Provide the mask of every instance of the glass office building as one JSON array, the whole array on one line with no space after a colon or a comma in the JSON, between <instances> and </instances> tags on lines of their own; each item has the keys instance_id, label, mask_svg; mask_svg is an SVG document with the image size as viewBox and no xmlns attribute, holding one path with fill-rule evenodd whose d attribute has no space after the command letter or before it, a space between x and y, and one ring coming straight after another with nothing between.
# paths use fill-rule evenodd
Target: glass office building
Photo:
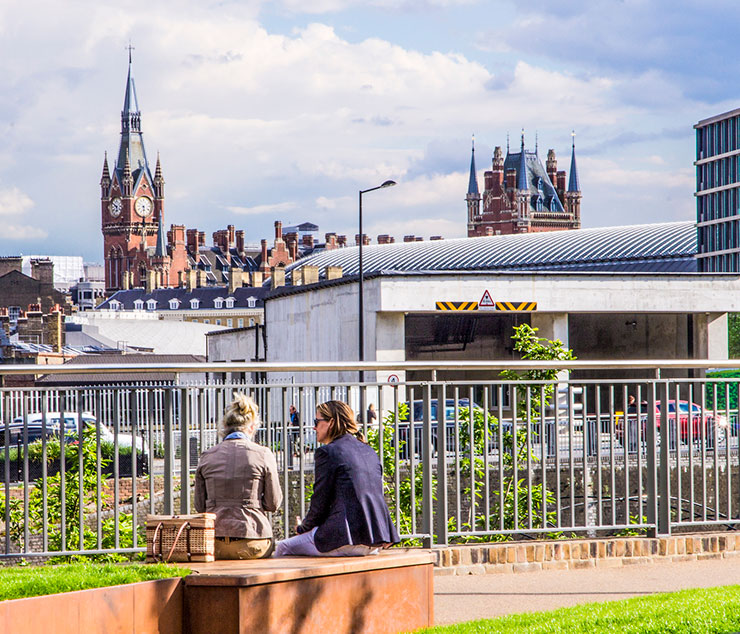
<instances>
[{"instance_id":1,"label":"glass office building","mask_svg":"<svg viewBox=\"0 0 740 634\"><path fill-rule=\"evenodd\" d=\"M740 108L700 121L694 126L696 133L696 175L698 270L706 272L740 272Z\"/></svg>"}]
</instances>

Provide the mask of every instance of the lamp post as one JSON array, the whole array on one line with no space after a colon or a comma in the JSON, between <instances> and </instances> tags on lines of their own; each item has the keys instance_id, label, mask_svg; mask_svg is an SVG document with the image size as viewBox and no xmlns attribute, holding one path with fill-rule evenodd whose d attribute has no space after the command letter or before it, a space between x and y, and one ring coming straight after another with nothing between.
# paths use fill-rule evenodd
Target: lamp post
<instances>
[{"instance_id":1,"label":"lamp post","mask_svg":"<svg viewBox=\"0 0 740 634\"><path fill-rule=\"evenodd\" d=\"M363 194L380 189L395 186L396 182L392 180L387 180L380 185L369 189L359 191L359 240L358 263L359 272L358 301L358 329L359 347L358 354L360 362L364 362L365 358L364 349L364 281L363 258L363 228L362 205L362 198ZM361 407L360 416L363 421L365 416L363 394L361 390L361 397L360 401ZM359 376L359 381L361 384L364 380L364 371L360 369Z\"/></svg>"}]
</instances>

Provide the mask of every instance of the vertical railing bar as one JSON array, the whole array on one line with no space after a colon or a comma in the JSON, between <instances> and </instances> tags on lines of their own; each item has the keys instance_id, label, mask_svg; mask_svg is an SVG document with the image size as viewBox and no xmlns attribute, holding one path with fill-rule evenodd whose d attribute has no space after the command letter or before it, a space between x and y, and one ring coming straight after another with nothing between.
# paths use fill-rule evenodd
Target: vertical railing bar
<instances>
[{"instance_id":1,"label":"vertical railing bar","mask_svg":"<svg viewBox=\"0 0 740 634\"><path fill-rule=\"evenodd\" d=\"M393 387L394 427L394 443L393 441L395 466L394 473L394 498L395 502L394 506L395 518L395 525L400 528L400 469L399 446L400 441L399 422L399 406L398 383Z\"/></svg>"},{"instance_id":2,"label":"vertical railing bar","mask_svg":"<svg viewBox=\"0 0 740 634\"><path fill-rule=\"evenodd\" d=\"M178 388L179 401L180 453L180 514L186 514L190 513L190 430L190 414L189 387Z\"/></svg>"},{"instance_id":3,"label":"vertical railing bar","mask_svg":"<svg viewBox=\"0 0 740 634\"><path fill-rule=\"evenodd\" d=\"M113 468L114 494L114 547L117 551L120 547L120 458L119 453L120 449L119 440L119 434L121 414L121 391L116 391L114 395L114 416L113 420L114 448Z\"/></svg>"},{"instance_id":4,"label":"vertical railing bar","mask_svg":"<svg viewBox=\"0 0 740 634\"><path fill-rule=\"evenodd\" d=\"M279 421L281 429L281 446L283 457L283 491L287 493L284 495L283 504L284 534L285 538L289 537L293 518L290 517L290 496L287 494L290 490L289 457L289 442L287 436L288 432L286 419L288 412L288 408L287 401L288 397L287 388L283 386L279 389L280 399L279 404L281 409Z\"/></svg>"},{"instance_id":5,"label":"vertical railing bar","mask_svg":"<svg viewBox=\"0 0 740 634\"><path fill-rule=\"evenodd\" d=\"M596 460L595 464L596 470L597 490L596 494L597 498L597 524L599 527L603 526L603 502L602 461L601 452L602 444L602 417L600 395L601 397L600 384L595 384L595 396L596 428L597 435L596 444Z\"/></svg>"},{"instance_id":6,"label":"vertical railing bar","mask_svg":"<svg viewBox=\"0 0 740 634\"><path fill-rule=\"evenodd\" d=\"M555 526L559 529L562 525L563 518L562 511L561 476L560 469L561 469L560 454L560 430L559 383L555 388L554 418L553 429L554 441L555 491ZM569 376L568 381L571 381Z\"/></svg>"},{"instance_id":7,"label":"vertical railing bar","mask_svg":"<svg viewBox=\"0 0 740 634\"><path fill-rule=\"evenodd\" d=\"M499 530L504 530L504 510L505 504L504 495L505 491L504 480L504 461L505 451L503 429L503 403L504 387L503 383L498 383L498 423L497 427L498 441L498 500ZM461 490L458 482L458 493Z\"/></svg>"},{"instance_id":8,"label":"vertical railing bar","mask_svg":"<svg viewBox=\"0 0 740 634\"><path fill-rule=\"evenodd\" d=\"M103 415L101 406L103 395L100 390L96 390L95 395L95 405L94 409L95 423L96 463L96 487L95 491L96 513L96 549L102 549L102 452L100 427L101 429Z\"/></svg>"},{"instance_id":9,"label":"vertical railing bar","mask_svg":"<svg viewBox=\"0 0 740 634\"><path fill-rule=\"evenodd\" d=\"M477 522L476 519L476 500L477 502L475 470L476 466L475 445L475 429L473 415L468 415L468 427L469 447L468 447L470 467L470 523L470 531L475 531ZM471 387L468 393L469 403L472 403L473 391Z\"/></svg>"},{"instance_id":10,"label":"vertical railing bar","mask_svg":"<svg viewBox=\"0 0 740 634\"><path fill-rule=\"evenodd\" d=\"M437 484L436 493L437 497L436 512L437 527L436 532L436 540L431 540L439 545L448 545L448 508L447 451L447 430L446 397L445 383L437 386L438 417L437 442ZM454 416L457 420L458 404L455 400ZM429 498L430 509L433 503L433 490ZM471 416L472 414L472 403L471 405Z\"/></svg>"},{"instance_id":11,"label":"vertical railing bar","mask_svg":"<svg viewBox=\"0 0 740 634\"><path fill-rule=\"evenodd\" d=\"M489 386L484 384L483 391L483 431L484 437L483 442L484 480L484 528L486 532L490 532L490 476L489 471L490 467L489 462ZM472 419L475 416L473 399L469 399L469 415ZM455 409L457 412L457 402Z\"/></svg>"},{"instance_id":12,"label":"vertical railing bar","mask_svg":"<svg viewBox=\"0 0 740 634\"><path fill-rule=\"evenodd\" d=\"M455 486L455 526L457 531L462 531L462 522L461 499L462 499L461 484L460 455L460 421L458 407L455 410ZM459 403L459 386L453 387L453 396L455 403Z\"/></svg>"},{"instance_id":13,"label":"vertical railing bar","mask_svg":"<svg viewBox=\"0 0 740 634\"><path fill-rule=\"evenodd\" d=\"M66 527L66 431L65 418L66 398L59 397L59 422L60 444L60 517L60 542L61 540L60 550L63 552L67 551Z\"/></svg>"},{"instance_id":14,"label":"vertical railing bar","mask_svg":"<svg viewBox=\"0 0 740 634\"><path fill-rule=\"evenodd\" d=\"M545 385L540 385L540 401L541 405L539 426L540 450L541 476L541 524L542 528L547 527L547 521L548 505L547 500L548 496L547 477L547 452L549 444L547 430L548 423L546 419L547 408L546 403L547 396ZM555 407L557 407L557 384L551 384L552 392L555 396Z\"/></svg>"},{"instance_id":15,"label":"vertical railing bar","mask_svg":"<svg viewBox=\"0 0 740 634\"><path fill-rule=\"evenodd\" d=\"M518 428L519 424L518 419L518 386L511 384L512 394L512 431L513 435L512 450L512 480L513 502L513 524L512 528L516 531L519 527L519 502L517 493L519 476L518 471ZM506 504L508 500L502 499L502 505Z\"/></svg>"},{"instance_id":16,"label":"vertical railing bar","mask_svg":"<svg viewBox=\"0 0 740 634\"><path fill-rule=\"evenodd\" d=\"M300 500L300 509L301 517L304 517L306 512L306 497L305 493L306 489L304 457L305 453L304 449L305 443L304 424L304 420L306 416L306 412L303 406L305 401L305 393L301 387L298 387L298 405L300 406L298 418L298 438L295 451L298 453L299 475L299 489L301 493ZM365 438L367 438L367 431L365 428Z\"/></svg>"},{"instance_id":17,"label":"vertical railing bar","mask_svg":"<svg viewBox=\"0 0 740 634\"><path fill-rule=\"evenodd\" d=\"M531 392L536 387L532 385L526 385L526 458L527 480L527 527L530 531L533 527L533 511L532 488L533 484L532 473L532 448L533 416ZM541 417L541 410L539 414Z\"/></svg>"},{"instance_id":18,"label":"vertical railing bar","mask_svg":"<svg viewBox=\"0 0 740 634\"><path fill-rule=\"evenodd\" d=\"M20 452L23 451L23 512L24 522L23 533L24 537L23 552L25 553L30 552L30 545L29 492L29 484L28 427L29 417L28 398L24 394L23 403L23 416L22 447L18 448L20 460Z\"/></svg>"},{"instance_id":19,"label":"vertical railing bar","mask_svg":"<svg viewBox=\"0 0 740 634\"><path fill-rule=\"evenodd\" d=\"M83 419L82 403L80 396L79 387L75 391L75 401L77 415L78 451L78 519L79 521L78 550L85 550L84 535L84 519L85 501L84 478L84 459L85 423Z\"/></svg>"},{"instance_id":20,"label":"vertical railing bar","mask_svg":"<svg viewBox=\"0 0 740 634\"><path fill-rule=\"evenodd\" d=\"M163 387L160 394L161 400L164 429L164 514L168 515L173 513L174 504L173 495L173 471L174 467L173 463L174 445L173 418L173 396L171 387Z\"/></svg>"},{"instance_id":21,"label":"vertical railing bar","mask_svg":"<svg viewBox=\"0 0 740 634\"><path fill-rule=\"evenodd\" d=\"M48 441L47 435L48 399L49 395L48 391L42 391L41 402L42 447L42 481L42 511L43 515L42 522L42 547L44 552L48 552L49 547L48 512L48 489L47 485L48 469L47 461L48 459L48 449L47 445ZM62 445L60 439L60 450ZM6 526L8 525L6 520Z\"/></svg>"},{"instance_id":22,"label":"vertical railing bar","mask_svg":"<svg viewBox=\"0 0 740 634\"><path fill-rule=\"evenodd\" d=\"M416 444L415 440L416 432L415 428L416 424L414 412L414 396L415 392L412 387L409 391L409 444L410 448L409 459L409 466L411 502L411 530L412 534L416 534L417 530L417 520L416 515L417 511L416 496Z\"/></svg>"}]
</instances>

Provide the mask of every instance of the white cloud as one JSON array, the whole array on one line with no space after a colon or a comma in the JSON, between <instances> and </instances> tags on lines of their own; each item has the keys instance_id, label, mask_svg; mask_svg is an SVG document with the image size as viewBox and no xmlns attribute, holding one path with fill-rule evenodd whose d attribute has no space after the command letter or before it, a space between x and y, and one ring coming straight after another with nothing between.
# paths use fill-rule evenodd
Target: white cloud
<instances>
[{"instance_id":1,"label":"white cloud","mask_svg":"<svg viewBox=\"0 0 740 634\"><path fill-rule=\"evenodd\" d=\"M9 225L7 224L2 226L2 239L17 241L26 240L37 240L47 238L49 234L46 230L36 227L25 225Z\"/></svg>"},{"instance_id":2,"label":"white cloud","mask_svg":"<svg viewBox=\"0 0 740 634\"><path fill-rule=\"evenodd\" d=\"M22 214L34 206L34 201L27 195L17 187L0 190L0 216L5 215L11 215Z\"/></svg>"},{"instance_id":3,"label":"white cloud","mask_svg":"<svg viewBox=\"0 0 740 634\"><path fill-rule=\"evenodd\" d=\"M280 214L296 208L296 204L293 202L285 202L281 203L259 205L251 207L230 206L226 208L230 211L242 215Z\"/></svg>"}]
</instances>

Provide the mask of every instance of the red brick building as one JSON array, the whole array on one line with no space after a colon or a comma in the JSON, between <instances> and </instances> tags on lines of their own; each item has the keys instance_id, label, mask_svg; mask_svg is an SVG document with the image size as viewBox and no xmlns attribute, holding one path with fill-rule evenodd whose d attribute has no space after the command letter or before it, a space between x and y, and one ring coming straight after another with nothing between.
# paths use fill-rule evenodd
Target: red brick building
<instances>
[{"instance_id":1,"label":"red brick building","mask_svg":"<svg viewBox=\"0 0 740 634\"><path fill-rule=\"evenodd\" d=\"M566 171L558 170L557 159L553 149L548 150L546 166L542 165L537 148L533 152L525 149L524 137L522 133L520 152L510 152L507 141L506 157L498 145L494 151L491 170L484 172L484 192L479 192L473 145L468 192L466 196L468 237L550 231L581 228L580 209L581 194L576 162L574 141L572 147L570 177L566 184Z\"/></svg>"},{"instance_id":2,"label":"red brick building","mask_svg":"<svg viewBox=\"0 0 740 634\"><path fill-rule=\"evenodd\" d=\"M185 226L173 225L165 235L164 222L164 180L158 155L153 176L146 155L141 128L141 118L131 68L131 57L129 53L129 67L121 120L121 139L117 159L110 171L106 152L101 181L101 207L104 248L106 290L110 291L126 287L143 286L146 282L148 271L154 271L157 286L178 285L179 273L189 267L185 241Z\"/></svg>"}]
</instances>

